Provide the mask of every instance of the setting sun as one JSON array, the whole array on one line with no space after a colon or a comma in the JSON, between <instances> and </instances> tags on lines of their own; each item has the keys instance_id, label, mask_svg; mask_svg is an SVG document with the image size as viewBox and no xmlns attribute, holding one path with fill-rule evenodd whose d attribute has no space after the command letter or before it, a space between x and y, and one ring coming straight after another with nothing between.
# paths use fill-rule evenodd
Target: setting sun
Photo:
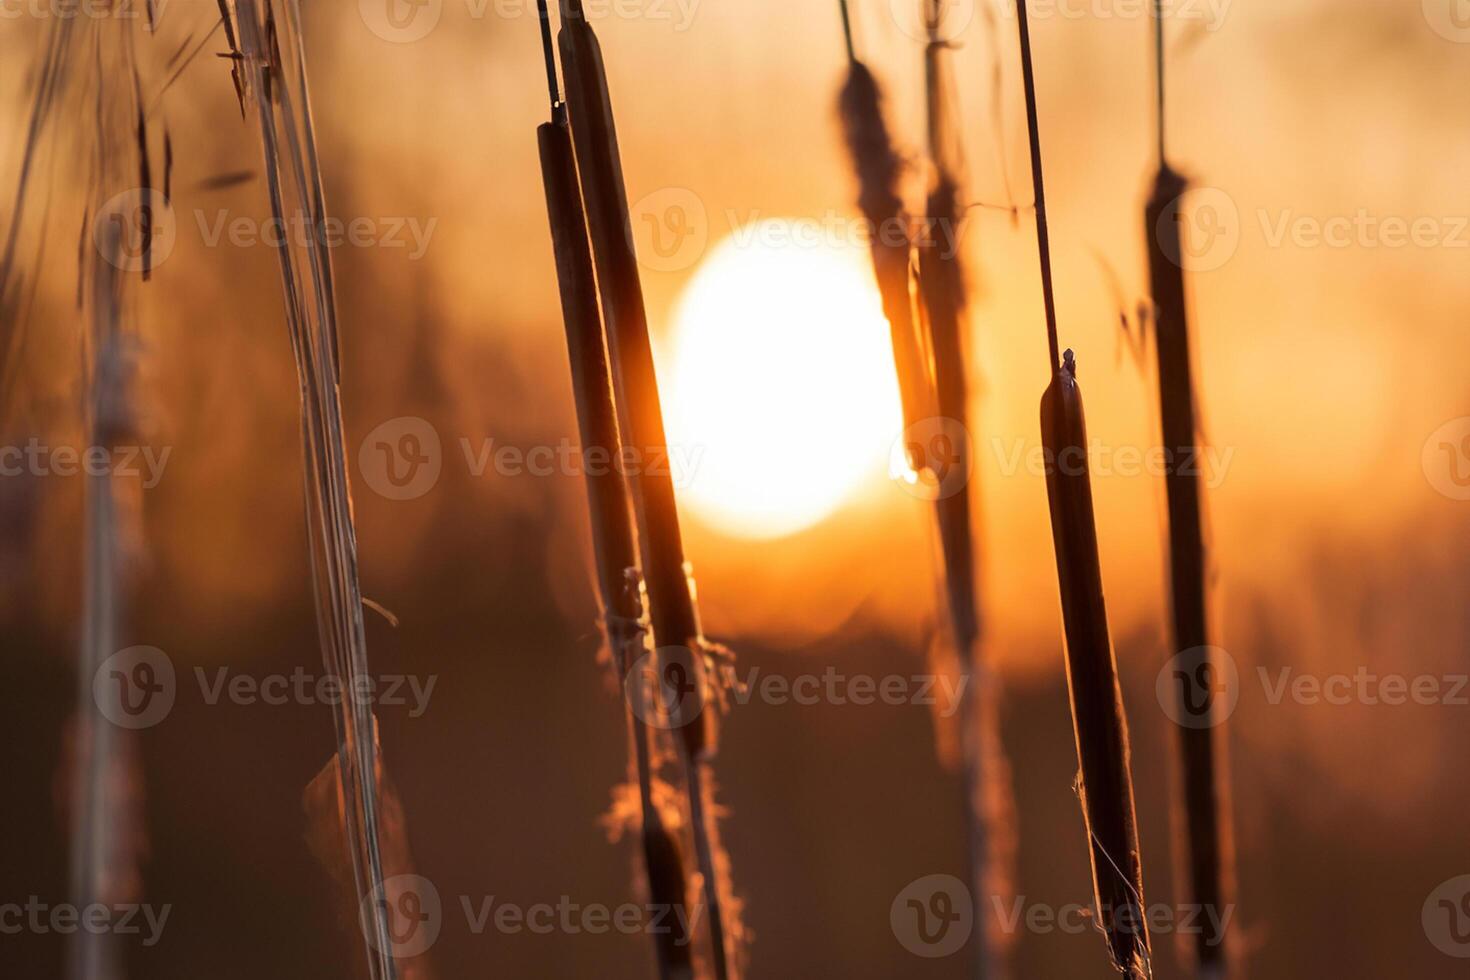
<instances>
[{"instance_id":1,"label":"setting sun","mask_svg":"<svg viewBox=\"0 0 1470 980\"><path fill-rule=\"evenodd\" d=\"M773 539L816 524L848 499L866 476L882 477L890 444L898 431L900 411L885 320L865 244L816 241L798 221L771 219L743 227L714 248L695 274L677 304L668 415L671 440L694 464L691 482L681 498L699 518L728 533L744 537Z\"/></svg>"}]
</instances>

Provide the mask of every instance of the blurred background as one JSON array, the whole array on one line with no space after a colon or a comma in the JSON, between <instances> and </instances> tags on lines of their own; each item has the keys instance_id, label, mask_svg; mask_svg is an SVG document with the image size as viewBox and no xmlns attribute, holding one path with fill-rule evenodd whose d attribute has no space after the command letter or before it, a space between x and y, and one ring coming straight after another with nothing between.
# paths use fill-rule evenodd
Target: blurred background
<instances>
[{"instance_id":1,"label":"blurred background","mask_svg":"<svg viewBox=\"0 0 1470 980\"><path fill-rule=\"evenodd\" d=\"M1466 535L1470 528L1470 391L1466 381L1470 192L1470 23L1452 0L1394 3L1180 1L1168 15L1170 156L1196 180L1191 216L1201 249L1189 275L1204 422L1216 640L1238 665L1238 703L1228 725L1239 850L1238 950L1251 976L1457 976L1463 969L1423 921L1430 894L1470 870L1462 748L1470 732ZM383 755L401 796L416 871L434 882L450 913L429 958L435 975L648 977L654 965L643 935L473 931L459 903L618 905L639 900L630 842L610 842L605 818L625 769L624 709L599 653L584 492L579 472L496 463L493 451L557 447L577 436L534 131L548 114L535 10L530 0L306 4L302 20L328 210L361 233L333 250L341 325L342 387L364 594L394 616L366 615L373 672L435 680L428 703L379 706ZM940 622L929 506L888 475L898 416L881 321L834 103L847 68L835 2L629 0L590 8L607 63L669 426L691 461L682 512L706 630L761 675L921 675ZM185 65L152 110L171 134L173 241L135 297L142 441L168 460L141 496L136 581L121 641L165 650L180 679L172 712L139 734L142 900L173 909L160 942L127 944L128 975L147 978L356 977L362 943L308 846L302 794L335 745L327 705L211 702L198 679L321 672L302 504L298 396L254 134L240 116L214 3L171 0L152 31L125 17L148 93ZM1151 26L1142 2L1053 0L1032 12L1062 343L1076 350L1093 441L1114 463L1093 465L1103 569L1133 748L1148 902L1176 904L1171 726L1155 691L1167 658L1163 483L1122 455L1158 441L1152 358L1137 359L1134 309L1147 292L1141 206L1153 169ZM1028 908L1090 902L1044 480L1032 459L1047 371L1013 8L974 0L948 11L968 170L961 247L973 294L969 330L987 649L997 665L1018 809L1018 889ZM728 715L717 765L724 832L751 942L749 976L962 977L966 957L915 957L890 929L890 904L916 878L965 872L959 780L937 760L928 706L774 703L754 697ZM83 545L81 477L28 473L0 478L0 628L7 650L0 730L8 804L0 809L0 902L67 898L67 731L76 702ZM41 141L15 257L23 281L0 313L28 323L4 409L6 443L82 444L77 252L85 202L73 180L82 113L62 113ZM915 0L854 0L854 42L885 88L888 119L907 154L915 210L925 194L922 38ZM8 234L51 3L14 0L0 29L0 226ZM1099 937L1020 927L1014 959L1020 977L1107 976ZM1281 676L1437 678L1435 703L1393 705L1358 693L1339 703L1274 695ZM406 495L385 484L372 447L408 427L437 438L436 478ZM0 934L6 976L61 976L65 937ZM1157 975L1183 976L1168 935L1157 936Z\"/></svg>"}]
</instances>

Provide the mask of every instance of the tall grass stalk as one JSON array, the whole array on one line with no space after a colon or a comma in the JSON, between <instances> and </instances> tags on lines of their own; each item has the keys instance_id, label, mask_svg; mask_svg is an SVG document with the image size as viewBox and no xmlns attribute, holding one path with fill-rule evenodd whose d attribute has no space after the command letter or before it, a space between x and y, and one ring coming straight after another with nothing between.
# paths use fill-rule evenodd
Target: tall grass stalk
<instances>
[{"instance_id":1,"label":"tall grass stalk","mask_svg":"<svg viewBox=\"0 0 1470 980\"><path fill-rule=\"evenodd\" d=\"M302 241L281 241L277 247L289 335L296 360L301 399L306 508L319 633L326 671L350 691L368 679L368 664L341 404L337 319L330 254L323 236L309 235ZM234 0L235 71L243 106L253 106L272 214L282 227L322 227L327 216L312 120L297 0ZM397 977L388 901L382 901L384 876L379 824L378 751L373 710L363 699L343 698L334 715L344 806L343 815L359 902L369 903L363 926L371 980L392 980Z\"/></svg>"},{"instance_id":2,"label":"tall grass stalk","mask_svg":"<svg viewBox=\"0 0 1470 980\"><path fill-rule=\"evenodd\" d=\"M1018 24L1035 203L1036 225L1052 379L1041 402L1042 437L1049 462L1047 484L1064 621L1069 689L1080 772L1077 785L1089 840L1096 904L1113 968L1131 980L1151 977L1151 952L1146 922L1141 863L1131 774L1129 735L1108 626L1087 455L1088 444L1082 399L1072 351L1060 357L1033 62L1026 0L1018 0Z\"/></svg>"},{"instance_id":3,"label":"tall grass stalk","mask_svg":"<svg viewBox=\"0 0 1470 980\"><path fill-rule=\"evenodd\" d=\"M1157 357L1160 417L1166 464L1165 483L1168 513L1171 611L1171 657L1188 650L1201 652L1196 669L1180 673L1178 718L1190 718L1190 724L1177 724L1180 771L1179 788L1188 901L1197 907L1222 912L1234 903L1234 848L1223 719L1216 714L1207 607L1207 560L1204 538L1200 481L1194 462L1198 457L1197 395L1194 385L1178 203L1189 182L1171 167L1166 153L1164 24L1161 0L1154 0L1154 24L1158 166L1144 218ZM1201 932L1194 940L1190 957L1200 978L1218 978L1228 973L1229 943Z\"/></svg>"},{"instance_id":4,"label":"tall grass stalk","mask_svg":"<svg viewBox=\"0 0 1470 980\"><path fill-rule=\"evenodd\" d=\"M1015 835L1009 766L1001 744L996 683L982 645L982 621L978 600L978 566L973 540L971 480L953 492L940 495L935 503L952 637L964 681L959 714L970 841L971 884L978 901L1004 901L1012 891ZM968 289L959 246L963 212L959 200L963 178L962 142L952 119L948 45L940 39L942 6L939 0L923 0L931 39L924 50L929 154L934 173L925 219L934 227L918 247L920 292L933 353L934 390L939 417L956 423L945 435L953 453L946 462L960 473L972 472L966 340ZM1006 977L1009 936L995 915L986 917L974 947L976 977Z\"/></svg>"},{"instance_id":5,"label":"tall grass stalk","mask_svg":"<svg viewBox=\"0 0 1470 980\"><path fill-rule=\"evenodd\" d=\"M599 43L586 17L580 0L561 0L562 28L559 37L576 158L603 308L625 443L642 462L631 485L649 606L649 620L662 671L693 664L704 709L685 719L675 732L685 764L691 828L707 912L712 970L717 980L737 977L741 929L729 879L728 860L720 844L714 805L711 764L718 747L718 722L714 704L723 671L721 657L702 635L689 568L686 564L672 478L667 467L648 465L667 456L667 443L631 224L610 94Z\"/></svg>"},{"instance_id":6,"label":"tall grass stalk","mask_svg":"<svg viewBox=\"0 0 1470 980\"><path fill-rule=\"evenodd\" d=\"M538 0L552 109L552 120L538 127L539 149L563 312L582 452L604 452L607 458L618 458L621 446L594 271L566 108L559 95L546 0ZM588 467L586 481L597 578L608 649L621 678L630 678L647 651L643 588L626 484L619 469ZM641 847L651 903L656 907L671 910L683 907L688 889L681 848L675 834L666 826L654 794L656 743L651 727L629 702L628 720L638 798ZM691 948L682 915L668 915L669 929L653 930L659 974L665 980L685 980L693 975Z\"/></svg>"},{"instance_id":7,"label":"tall grass stalk","mask_svg":"<svg viewBox=\"0 0 1470 980\"><path fill-rule=\"evenodd\" d=\"M136 734L102 713L94 688L99 670L118 650L129 594L130 541L136 541L138 516L126 476L96 472L85 479L85 544L81 647L78 668L78 703L73 748L71 895L77 909L102 904L112 908L136 901L139 888L138 848L141 834L141 777ZM85 251L80 271L89 326L83 341L86 445L111 448L128 443L134 428L130 389L132 358L123 316L125 289L121 230L115 226L94 227L89 220L84 232L97 243L98 252ZM121 944L115 935L82 929L70 940L68 974L71 980L116 980L124 975ZM113 667L130 680L138 664L118 662Z\"/></svg>"}]
</instances>

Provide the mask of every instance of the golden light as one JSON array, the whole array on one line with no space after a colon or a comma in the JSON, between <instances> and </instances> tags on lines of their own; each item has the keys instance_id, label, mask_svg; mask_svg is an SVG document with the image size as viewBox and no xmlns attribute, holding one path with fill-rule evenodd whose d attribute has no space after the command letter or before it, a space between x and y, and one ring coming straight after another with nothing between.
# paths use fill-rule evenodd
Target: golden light
<instances>
[{"instance_id":1,"label":"golden light","mask_svg":"<svg viewBox=\"0 0 1470 980\"><path fill-rule=\"evenodd\" d=\"M888 331L864 242L837 243L809 222L771 218L741 228L713 249L693 276L675 309L675 344L667 411L670 442L687 460L682 499L700 519L729 534L751 539L786 536L818 523L846 502L868 477L882 478L901 417Z\"/></svg>"}]
</instances>

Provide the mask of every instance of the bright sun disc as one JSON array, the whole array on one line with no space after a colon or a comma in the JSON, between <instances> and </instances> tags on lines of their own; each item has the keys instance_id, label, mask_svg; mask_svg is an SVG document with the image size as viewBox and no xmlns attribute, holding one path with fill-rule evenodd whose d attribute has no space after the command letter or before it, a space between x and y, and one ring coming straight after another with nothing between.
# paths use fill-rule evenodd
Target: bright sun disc
<instances>
[{"instance_id":1,"label":"bright sun disc","mask_svg":"<svg viewBox=\"0 0 1470 980\"><path fill-rule=\"evenodd\" d=\"M840 507L868 475L882 473L901 418L887 325L865 247L858 244L816 246L790 220L773 219L746 226L722 242L701 264L681 297L675 313L675 344L668 416L671 444L688 458L690 475L681 497L701 519L732 535L772 539L810 527Z\"/></svg>"}]
</instances>

